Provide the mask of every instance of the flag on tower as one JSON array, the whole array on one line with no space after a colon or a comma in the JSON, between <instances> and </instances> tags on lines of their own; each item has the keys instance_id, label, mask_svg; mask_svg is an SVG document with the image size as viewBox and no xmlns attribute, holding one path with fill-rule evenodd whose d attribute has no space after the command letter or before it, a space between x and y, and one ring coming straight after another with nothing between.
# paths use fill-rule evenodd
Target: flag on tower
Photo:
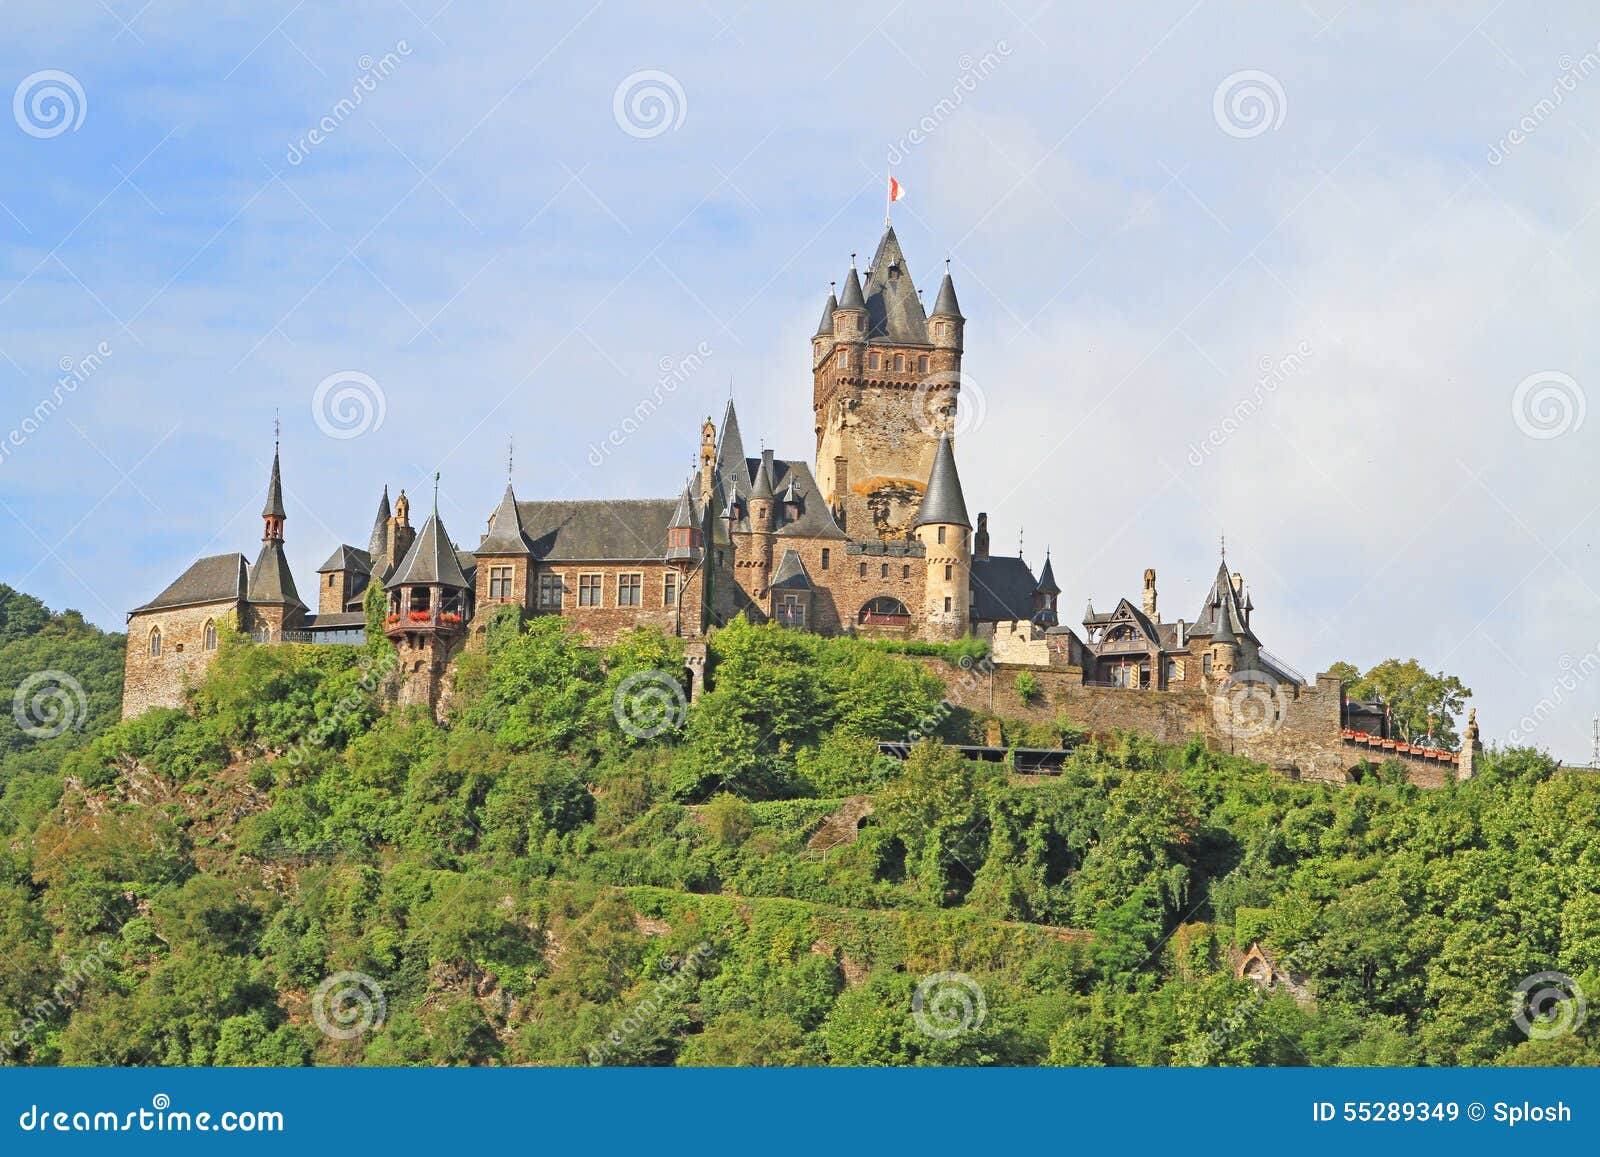
<instances>
[{"instance_id":1,"label":"flag on tower","mask_svg":"<svg viewBox=\"0 0 1600 1157\"><path fill-rule=\"evenodd\" d=\"M888 179L888 199L891 204L905 198L905 191L903 187L897 179L890 175Z\"/></svg>"}]
</instances>

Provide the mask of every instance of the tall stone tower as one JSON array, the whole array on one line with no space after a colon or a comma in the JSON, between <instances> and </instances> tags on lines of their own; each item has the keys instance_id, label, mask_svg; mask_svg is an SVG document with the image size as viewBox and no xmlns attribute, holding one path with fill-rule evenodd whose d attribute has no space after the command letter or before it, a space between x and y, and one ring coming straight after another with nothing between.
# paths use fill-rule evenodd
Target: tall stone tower
<instances>
[{"instance_id":1,"label":"tall stone tower","mask_svg":"<svg viewBox=\"0 0 1600 1157\"><path fill-rule=\"evenodd\" d=\"M914 520L914 536L925 548L926 573L923 616L929 638L958 640L969 627L971 596L971 527L949 437L941 431L920 508Z\"/></svg>"},{"instance_id":2,"label":"tall stone tower","mask_svg":"<svg viewBox=\"0 0 1600 1157\"><path fill-rule=\"evenodd\" d=\"M959 391L964 324L947 270L931 317L925 313L892 225L885 230L863 284L853 260L839 297L830 297L813 343L815 432L817 437L816 479L837 520L851 538L892 540L910 537L942 433L953 430Z\"/></svg>"}]
</instances>

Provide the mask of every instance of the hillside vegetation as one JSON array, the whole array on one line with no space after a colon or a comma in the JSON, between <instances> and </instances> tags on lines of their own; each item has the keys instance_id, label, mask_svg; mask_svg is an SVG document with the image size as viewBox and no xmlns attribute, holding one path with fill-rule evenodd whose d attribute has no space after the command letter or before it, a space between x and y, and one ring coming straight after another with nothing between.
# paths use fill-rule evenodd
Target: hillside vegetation
<instances>
[{"instance_id":1,"label":"hillside vegetation","mask_svg":"<svg viewBox=\"0 0 1600 1157\"><path fill-rule=\"evenodd\" d=\"M5 590L0 659L10 687L43 666L72 671L86 690L82 727L48 739L0 730L0 1041L11 1064L132 1064L1600 1064L1596 1033L1566 1002L1519 1026L1511 998L1523 978L1548 971L1600 998L1600 778L1565 772L1531 749L1490 753L1475 781L1426 793L1381 768L1347 789L1295 783L1201 746L1161 747L1134 736L1078 747L1059 776L1024 783L998 765L969 764L939 742L983 735L989 721L940 704L945 690L924 666L879 647L736 623L714 638L715 689L680 711L666 673L683 669L678 641L642 631L601 653L553 619L496 621L486 649L462 660L448 723L381 706L387 642L357 648L261 647L230 637L187 708L113 724L120 641ZM1235 977L1242 950L1257 942L1294 980L1271 993ZM902 765L875 750L926 720L933 734ZM1050 744L1055 735L1005 721L1008 742Z\"/></svg>"}]
</instances>

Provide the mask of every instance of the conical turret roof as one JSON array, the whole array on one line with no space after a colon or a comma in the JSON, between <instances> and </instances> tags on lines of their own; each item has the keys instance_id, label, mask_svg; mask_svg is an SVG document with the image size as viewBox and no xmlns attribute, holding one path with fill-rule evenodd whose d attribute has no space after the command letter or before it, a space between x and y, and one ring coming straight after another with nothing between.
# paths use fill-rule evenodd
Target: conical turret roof
<instances>
[{"instance_id":1,"label":"conical turret roof","mask_svg":"<svg viewBox=\"0 0 1600 1157\"><path fill-rule=\"evenodd\" d=\"M509 481L501 502L492 516L488 533L478 547L475 554L502 555L533 554L533 546L524 529L512 486Z\"/></svg>"},{"instance_id":2,"label":"conical turret roof","mask_svg":"<svg viewBox=\"0 0 1600 1157\"><path fill-rule=\"evenodd\" d=\"M922 504L914 526L918 527L930 524L948 524L971 528L951 444L947 433L942 432Z\"/></svg>"}]
</instances>

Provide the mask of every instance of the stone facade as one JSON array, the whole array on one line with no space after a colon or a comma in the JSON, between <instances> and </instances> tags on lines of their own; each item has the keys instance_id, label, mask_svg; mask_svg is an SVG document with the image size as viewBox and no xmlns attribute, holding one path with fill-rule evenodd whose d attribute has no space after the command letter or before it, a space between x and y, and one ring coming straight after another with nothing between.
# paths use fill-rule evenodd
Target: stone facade
<instances>
[{"instance_id":1,"label":"stone facade","mask_svg":"<svg viewBox=\"0 0 1600 1157\"><path fill-rule=\"evenodd\" d=\"M168 607L129 616L123 697L123 718L131 718L153 707L181 708L185 690L201 678L215 654L221 634L238 629L242 604L237 600Z\"/></svg>"}]
</instances>

